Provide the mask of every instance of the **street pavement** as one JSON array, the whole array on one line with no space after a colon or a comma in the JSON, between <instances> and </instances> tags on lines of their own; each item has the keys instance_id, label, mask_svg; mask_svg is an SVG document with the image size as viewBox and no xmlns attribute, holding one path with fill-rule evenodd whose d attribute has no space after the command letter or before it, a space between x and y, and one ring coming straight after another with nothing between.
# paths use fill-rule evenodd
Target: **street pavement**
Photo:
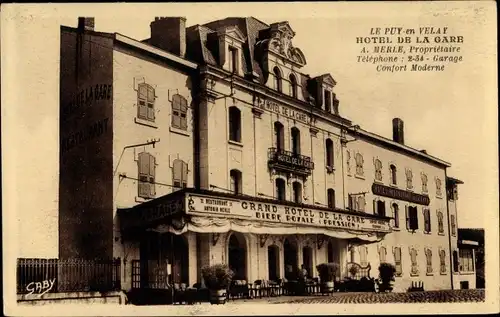
<instances>
[{"instance_id":1,"label":"street pavement","mask_svg":"<svg viewBox=\"0 0 500 317\"><path fill-rule=\"evenodd\" d=\"M328 304L332 303L347 304L352 304L361 303L365 304L376 303L439 303L462 302L482 302L486 299L484 289L472 289L470 290L452 290L430 291L402 293L337 293L322 296L320 295L313 296L293 297L284 296L265 299L241 300L235 300L234 303L243 302L253 302L258 301L262 303L279 304L289 303L292 304L298 303L305 304Z\"/></svg>"}]
</instances>

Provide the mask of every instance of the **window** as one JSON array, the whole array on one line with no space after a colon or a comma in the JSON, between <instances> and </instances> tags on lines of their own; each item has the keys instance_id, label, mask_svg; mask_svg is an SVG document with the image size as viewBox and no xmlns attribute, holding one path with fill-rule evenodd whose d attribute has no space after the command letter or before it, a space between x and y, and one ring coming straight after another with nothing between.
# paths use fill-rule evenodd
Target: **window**
<instances>
[{"instance_id":1,"label":"window","mask_svg":"<svg viewBox=\"0 0 500 317\"><path fill-rule=\"evenodd\" d=\"M391 180L391 184L393 185L397 185L397 170L395 165L390 165Z\"/></svg>"},{"instance_id":2,"label":"window","mask_svg":"<svg viewBox=\"0 0 500 317\"><path fill-rule=\"evenodd\" d=\"M446 273L446 254L445 250L440 250L439 254L440 260L440 273L442 274Z\"/></svg>"},{"instance_id":3,"label":"window","mask_svg":"<svg viewBox=\"0 0 500 317\"><path fill-rule=\"evenodd\" d=\"M242 175L241 171L234 169L233 168L230 172L230 186L231 192L237 195L242 193Z\"/></svg>"},{"instance_id":4,"label":"window","mask_svg":"<svg viewBox=\"0 0 500 317\"><path fill-rule=\"evenodd\" d=\"M326 155L326 163L327 167L333 167L334 165L334 157L333 142L332 140L328 138L326 141L326 147L325 145Z\"/></svg>"},{"instance_id":5,"label":"window","mask_svg":"<svg viewBox=\"0 0 500 317\"><path fill-rule=\"evenodd\" d=\"M433 273L432 260L432 250L430 249L426 249L425 253L426 259L426 272L427 274L431 274Z\"/></svg>"},{"instance_id":6,"label":"window","mask_svg":"<svg viewBox=\"0 0 500 317\"><path fill-rule=\"evenodd\" d=\"M360 261L360 265L362 266L366 266L368 265L367 256L368 251L366 246L361 246L359 247Z\"/></svg>"},{"instance_id":7,"label":"window","mask_svg":"<svg viewBox=\"0 0 500 317\"><path fill-rule=\"evenodd\" d=\"M230 46L229 49L229 71L232 73L237 73L238 71L238 50L235 48Z\"/></svg>"},{"instance_id":8,"label":"window","mask_svg":"<svg viewBox=\"0 0 500 317\"><path fill-rule=\"evenodd\" d=\"M360 195L359 197L358 195L357 202L357 210L360 211L364 212L365 210L365 199L364 195Z\"/></svg>"},{"instance_id":9,"label":"window","mask_svg":"<svg viewBox=\"0 0 500 317\"><path fill-rule=\"evenodd\" d=\"M392 206L393 216L394 222L394 226L395 228L399 228L399 206L395 203L393 203Z\"/></svg>"},{"instance_id":10,"label":"window","mask_svg":"<svg viewBox=\"0 0 500 317\"><path fill-rule=\"evenodd\" d=\"M148 84L142 83L138 85L138 118L154 122L155 118L154 108L155 98L155 91L153 87Z\"/></svg>"},{"instance_id":11,"label":"window","mask_svg":"<svg viewBox=\"0 0 500 317\"><path fill-rule=\"evenodd\" d=\"M459 249L459 255L460 259L459 264L459 271L462 272L474 272L473 254L473 250L469 249Z\"/></svg>"},{"instance_id":12,"label":"window","mask_svg":"<svg viewBox=\"0 0 500 317\"><path fill-rule=\"evenodd\" d=\"M411 169L406 169L405 173L406 177L406 183L407 189L413 189L413 184L412 182L413 178L413 174Z\"/></svg>"},{"instance_id":13,"label":"window","mask_svg":"<svg viewBox=\"0 0 500 317\"><path fill-rule=\"evenodd\" d=\"M296 155L300 154L300 131L298 128L294 127L291 129L292 145L292 152L295 156Z\"/></svg>"},{"instance_id":14,"label":"window","mask_svg":"<svg viewBox=\"0 0 500 317\"><path fill-rule=\"evenodd\" d=\"M363 167L364 159L363 161L363 156L359 153L357 153L355 157L356 165L356 174L360 176L363 176L364 174Z\"/></svg>"},{"instance_id":15,"label":"window","mask_svg":"<svg viewBox=\"0 0 500 317\"><path fill-rule=\"evenodd\" d=\"M351 172L351 153L348 149L346 152L346 158L347 170L348 176Z\"/></svg>"},{"instance_id":16,"label":"window","mask_svg":"<svg viewBox=\"0 0 500 317\"><path fill-rule=\"evenodd\" d=\"M382 182L382 162L378 159L377 158L374 162L375 168L375 180L381 182Z\"/></svg>"},{"instance_id":17,"label":"window","mask_svg":"<svg viewBox=\"0 0 500 317\"><path fill-rule=\"evenodd\" d=\"M415 248L411 248L410 253L411 265L411 269L410 274L413 275L418 275L419 271L418 270L418 264L417 257L418 253L416 249Z\"/></svg>"},{"instance_id":18,"label":"window","mask_svg":"<svg viewBox=\"0 0 500 317\"><path fill-rule=\"evenodd\" d=\"M274 73L274 90L275 88L278 92L282 92L282 78L280 69L278 67L274 67L273 71Z\"/></svg>"},{"instance_id":19,"label":"window","mask_svg":"<svg viewBox=\"0 0 500 317\"><path fill-rule=\"evenodd\" d=\"M173 127L178 129L187 130L187 100L179 94L175 94L172 98L172 127Z\"/></svg>"},{"instance_id":20,"label":"window","mask_svg":"<svg viewBox=\"0 0 500 317\"><path fill-rule=\"evenodd\" d=\"M275 182L276 184L276 196L278 200L283 201L286 199L285 192L285 180L281 179L282 178L277 178Z\"/></svg>"},{"instance_id":21,"label":"window","mask_svg":"<svg viewBox=\"0 0 500 317\"><path fill-rule=\"evenodd\" d=\"M430 209L427 209L427 208L423 210L424 216L424 232L429 233L431 232L431 224Z\"/></svg>"},{"instance_id":22,"label":"window","mask_svg":"<svg viewBox=\"0 0 500 317\"><path fill-rule=\"evenodd\" d=\"M426 174L424 173L421 174L422 188L422 192L427 193L428 191L427 182L428 184L428 178Z\"/></svg>"},{"instance_id":23,"label":"window","mask_svg":"<svg viewBox=\"0 0 500 317\"><path fill-rule=\"evenodd\" d=\"M385 206L385 202L381 200L377 200L375 201L374 202L374 214L376 214L380 216L386 216Z\"/></svg>"},{"instance_id":24,"label":"window","mask_svg":"<svg viewBox=\"0 0 500 317\"><path fill-rule=\"evenodd\" d=\"M278 151L282 151L284 148L284 126L280 122L276 122L274 123L275 143L276 148Z\"/></svg>"},{"instance_id":25,"label":"window","mask_svg":"<svg viewBox=\"0 0 500 317\"><path fill-rule=\"evenodd\" d=\"M381 246L379 249L379 257L380 263L386 263L386 254L387 252L385 247Z\"/></svg>"},{"instance_id":26,"label":"window","mask_svg":"<svg viewBox=\"0 0 500 317\"><path fill-rule=\"evenodd\" d=\"M401 248L399 247L395 247L394 250L395 268L395 275L397 276L401 276L402 274L402 263Z\"/></svg>"},{"instance_id":27,"label":"window","mask_svg":"<svg viewBox=\"0 0 500 317\"><path fill-rule=\"evenodd\" d=\"M444 228L443 217L443 213L440 211L437 212L438 222L438 233L440 234L444 234Z\"/></svg>"},{"instance_id":28,"label":"window","mask_svg":"<svg viewBox=\"0 0 500 317\"><path fill-rule=\"evenodd\" d=\"M454 272L458 272L459 266L459 262L458 253L455 249L455 252L454 250L452 254L453 260L453 270Z\"/></svg>"},{"instance_id":29,"label":"window","mask_svg":"<svg viewBox=\"0 0 500 317\"><path fill-rule=\"evenodd\" d=\"M156 166L155 161L155 157L150 154L146 152L141 152L138 156L138 172L139 176L138 187L138 196L147 199L154 198L155 194L155 168Z\"/></svg>"},{"instance_id":30,"label":"window","mask_svg":"<svg viewBox=\"0 0 500 317\"><path fill-rule=\"evenodd\" d=\"M330 188L330 189L327 190L328 202L328 207L334 209L335 207L335 190Z\"/></svg>"},{"instance_id":31,"label":"window","mask_svg":"<svg viewBox=\"0 0 500 317\"><path fill-rule=\"evenodd\" d=\"M297 182L293 182L292 186L293 190L293 201L296 203L302 203L302 188L301 183Z\"/></svg>"},{"instance_id":32,"label":"window","mask_svg":"<svg viewBox=\"0 0 500 317\"><path fill-rule=\"evenodd\" d=\"M437 196L441 196L442 194L442 183L440 179L438 178L436 178L436 194Z\"/></svg>"},{"instance_id":33,"label":"window","mask_svg":"<svg viewBox=\"0 0 500 317\"><path fill-rule=\"evenodd\" d=\"M188 168L187 163L179 159L177 159L173 161L173 182L174 190L178 190L187 187L187 180Z\"/></svg>"},{"instance_id":34,"label":"window","mask_svg":"<svg viewBox=\"0 0 500 317\"><path fill-rule=\"evenodd\" d=\"M456 234L456 228L455 215L450 215L450 220L451 232L452 236L455 236Z\"/></svg>"},{"instance_id":35,"label":"window","mask_svg":"<svg viewBox=\"0 0 500 317\"><path fill-rule=\"evenodd\" d=\"M414 231L418 229L418 216L417 207L409 206L411 207L406 206L406 217L407 229L411 231Z\"/></svg>"},{"instance_id":36,"label":"window","mask_svg":"<svg viewBox=\"0 0 500 317\"><path fill-rule=\"evenodd\" d=\"M325 111L330 112L331 112L331 92L327 90L324 90L324 95Z\"/></svg>"},{"instance_id":37,"label":"window","mask_svg":"<svg viewBox=\"0 0 500 317\"><path fill-rule=\"evenodd\" d=\"M289 77L290 83L290 94L293 98L297 98L297 81L295 75L291 74Z\"/></svg>"},{"instance_id":38,"label":"window","mask_svg":"<svg viewBox=\"0 0 500 317\"><path fill-rule=\"evenodd\" d=\"M241 142L241 112L237 107L233 106L232 105L229 109L229 140L237 142Z\"/></svg>"}]
</instances>

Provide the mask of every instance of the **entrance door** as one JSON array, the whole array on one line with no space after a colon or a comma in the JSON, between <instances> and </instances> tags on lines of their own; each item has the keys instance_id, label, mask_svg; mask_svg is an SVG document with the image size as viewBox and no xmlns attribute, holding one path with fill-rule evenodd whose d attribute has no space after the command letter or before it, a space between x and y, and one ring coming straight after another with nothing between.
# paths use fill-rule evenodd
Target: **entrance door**
<instances>
[{"instance_id":1,"label":"entrance door","mask_svg":"<svg viewBox=\"0 0 500 317\"><path fill-rule=\"evenodd\" d=\"M312 260L312 248L310 247L304 247L303 250L303 263L304 267L307 271L307 277L312 278L312 269L313 265Z\"/></svg>"},{"instance_id":2,"label":"entrance door","mask_svg":"<svg viewBox=\"0 0 500 317\"><path fill-rule=\"evenodd\" d=\"M268 247L268 266L269 280L276 281L279 279L279 250L277 246L273 245Z\"/></svg>"},{"instance_id":3,"label":"entrance door","mask_svg":"<svg viewBox=\"0 0 500 317\"><path fill-rule=\"evenodd\" d=\"M235 273L233 279L238 280L246 280L246 249L244 241L244 237L238 234L238 235L233 233L229 239L228 250L228 265L230 269Z\"/></svg>"},{"instance_id":4,"label":"entrance door","mask_svg":"<svg viewBox=\"0 0 500 317\"><path fill-rule=\"evenodd\" d=\"M285 239L284 244L284 256L285 274L285 278L291 280L295 280L296 278L296 273L298 269L297 264L298 260L297 253L297 249L296 245L292 243L287 239Z\"/></svg>"},{"instance_id":5,"label":"entrance door","mask_svg":"<svg viewBox=\"0 0 500 317\"><path fill-rule=\"evenodd\" d=\"M147 233L141 241L140 250L140 255L141 287L158 288L167 288L169 283L188 283L189 279L188 246L186 241L183 236L172 234ZM170 264L170 271L171 275L168 277L168 266Z\"/></svg>"}]
</instances>

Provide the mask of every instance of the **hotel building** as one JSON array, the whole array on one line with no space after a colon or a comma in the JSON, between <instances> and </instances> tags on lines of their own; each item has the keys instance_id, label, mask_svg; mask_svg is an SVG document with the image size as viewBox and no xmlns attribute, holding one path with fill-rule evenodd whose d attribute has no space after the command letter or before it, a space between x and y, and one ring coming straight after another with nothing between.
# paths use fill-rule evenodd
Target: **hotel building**
<instances>
[{"instance_id":1,"label":"hotel building","mask_svg":"<svg viewBox=\"0 0 500 317\"><path fill-rule=\"evenodd\" d=\"M77 28L61 26L59 258L123 259L122 284L124 290L154 284L162 274L171 274L171 281L192 285L201 281L201 268L208 264L227 263L235 272L236 278L248 280L288 278L291 270L304 266L311 277L317 276L316 265L326 262L339 262L341 277L348 276L346 266L349 261L371 266L371 277L377 277L379 262L390 262L396 266L395 291L405 291L413 282L423 281L426 290L457 288L459 276L452 273L453 254L458 251L455 195L458 181L446 176L450 163L405 145L403 120L393 119L393 139L388 139L365 130L341 115L341 107L335 93L335 79L329 74L308 75L301 72L307 58L300 49L293 46L294 31L288 22L266 24L254 18L231 18L187 27L184 17L165 17L151 21L151 38L140 41L119 34L94 31L94 18L80 18Z\"/></svg>"}]
</instances>

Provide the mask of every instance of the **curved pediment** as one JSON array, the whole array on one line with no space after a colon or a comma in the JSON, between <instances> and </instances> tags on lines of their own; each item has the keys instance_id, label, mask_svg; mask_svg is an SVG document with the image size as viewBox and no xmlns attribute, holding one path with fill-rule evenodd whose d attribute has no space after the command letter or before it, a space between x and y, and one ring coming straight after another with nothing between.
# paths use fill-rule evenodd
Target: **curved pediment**
<instances>
[{"instance_id":1,"label":"curved pediment","mask_svg":"<svg viewBox=\"0 0 500 317\"><path fill-rule=\"evenodd\" d=\"M292 45L292 40L295 35L295 33L291 28L288 22L281 22L272 24L269 30L269 42L265 44L267 44L267 48L271 51L285 57L287 59L293 63L303 66L307 63L304 55L301 50L297 48Z\"/></svg>"}]
</instances>

